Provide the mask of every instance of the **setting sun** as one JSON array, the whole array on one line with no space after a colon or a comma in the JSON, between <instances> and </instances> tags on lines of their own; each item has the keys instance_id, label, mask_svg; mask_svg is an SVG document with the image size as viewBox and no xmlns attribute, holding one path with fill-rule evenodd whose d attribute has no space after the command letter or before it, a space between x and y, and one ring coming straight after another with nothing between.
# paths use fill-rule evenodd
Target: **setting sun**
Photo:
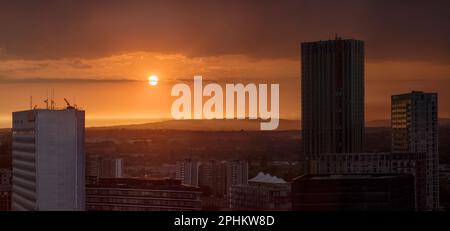
<instances>
[{"instance_id":1,"label":"setting sun","mask_svg":"<svg viewBox=\"0 0 450 231\"><path fill-rule=\"evenodd\" d=\"M148 79L149 85L154 86L158 84L158 77L155 75L151 75Z\"/></svg>"}]
</instances>

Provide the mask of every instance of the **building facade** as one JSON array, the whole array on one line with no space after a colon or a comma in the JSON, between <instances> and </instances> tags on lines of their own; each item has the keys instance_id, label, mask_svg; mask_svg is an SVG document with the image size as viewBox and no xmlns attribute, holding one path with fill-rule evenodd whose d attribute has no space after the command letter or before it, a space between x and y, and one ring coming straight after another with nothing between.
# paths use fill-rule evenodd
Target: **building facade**
<instances>
[{"instance_id":1,"label":"building facade","mask_svg":"<svg viewBox=\"0 0 450 231\"><path fill-rule=\"evenodd\" d=\"M119 178L123 177L123 159L119 158L116 158L104 157L95 156L88 159L86 163L86 176L90 177L107 178Z\"/></svg>"},{"instance_id":2,"label":"building facade","mask_svg":"<svg viewBox=\"0 0 450 231\"><path fill-rule=\"evenodd\" d=\"M322 153L350 153L363 151L364 135L364 41L349 39L342 39L337 37L333 40L312 42L305 42L301 44L301 77L302 99L302 132L305 157L314 157Z\"/></svg>"},{"instance_id":3,"label":"building facade","mask_svg":"<svg viewBox=\"0 0 450 231\"><path fill-rule=\"evenodd\" d=\"M7 211L11 210L11 187L12 189L11 180L11 170L9 169L0 168L0 211Z\"/></svg>"},{"instance_id":4,"label":"building facade","mask_svg":"<svg viewBox=\"0 0 450 231\"><path fill-rule=\"evenodd\" d=\"M415 91L411 93L391 96L391 115L392 137L392 151L399 153L426 153L427 161L427 175L428 183L426 187L427 197L427 204L428 210L435 210L439 209L439 148L438 105L438 98L437 93L427 93Z\"/></svg>"},{"instance_id":5,"label":"building facade","mask_svg":"<svg viewBox=\"0 0 450 231\"><path fill-rule=\"evenodd\" d=\"M256 177L248 180L248 184L231 185L229 198L230 204L230 210L250 210L273 211L286 211L291 210L291 185L282 179L268 174L259 173Z\"/></svg>"},{"instance_id":6,"label":"building facade","mask_svg":"<svg viewBox=\"0 0 450 231\"><path fill-rule=\"evenodd\" d=\"M34 110L15 112L13 114L12 143L12 210L84 210L85 180L84 119L85 112L71 107L63 110L38 109Z\"/></svg>"},{"instance_id":7,"label":"building facade","mask_svg":"<svg viewBox=\"0 0 450 231\"><path fill-rule=\"evenodd\" d=\"M229 194L229 192L232 186L237 185L247 185L248 183L248 161L246 160L233 160L227 162L227 194Z\"/></svg>"},{"instance_id":8,"label":"building facade","mask_svg":"<svg viewBox=\"0 0 450 231\"><path fill-rule=\"evenodd\" d=\"M178 161L176 164L176 179L180 180L183 183L181 184L197 187L199 186L199 171L200 161L196 160L188 159L184 159L186 160Z\"/></svg>"},{"instance_id":9,"label":"building facade","mask_svg":"<svg viewBox=\"0 0 450 231\"><path fill-rule=\"evenodd\" d=\"M11 209L11 185L0 185L0 211L10 211Z\"/></svg>"},{"instance_id":10,"label":"building facade","mask_svg":"<svg viewBox=\"0 0 450 231\"><path fill-rule=\"evenodd\" d=\"M207 187L210 190L210 194L216 197L225 197L227 193L227 162L225 161L207 160L209 161L202 161L202 162L199 168L199 186L203 188Z\"/></svg>"},{"instance_id":11,"label":"building facade","mask_svg":"<svg viewBox=\"0 0 450 231\"><path fill-rule=\"evenodd\" d=\"M292 184L292 202L293 210L298 211L414 211L414 177L410 175L365 174L363 175L351 174L343 175L313 174L299 177L295 179Z\"/></svg>"},{"instance_id":12,"label":"building facade","mask_svg":"<svg viewBox=\"0 0 450 231\"><path fill-rule=\"evenodd\" d=\"M425 153L354 153L338 154L334 153L332 154L323 154L315 160L310 161L311 166L310 167L312 173L317 174L408 174L414 177L414 187L413 192L415 196L415 208L420 211L427 210L426 187L429 181L426 171L426 157Z\"/></svg>"},{"instance_id":13,"label":"building facade","mask_svg":"<svg viewBox=\"0 0 450 231\"><path fill-rule=\"evenodd\" d=\"M186 160L176 162L176 179L180 180L182 184L197 187L209 188L213 196L220 197L228 195L231 186L236 185L246 185L248 180L248 160L242 160L218 161L213 160L197 161L199 160L184 159Z\"/></svg>"},{"instance_id":14,"label":"building facade","mask_svg":"<svg viewBox=\"0 0 450 231\"><path fill-rule=\"evenodd\" d=\"M86 190L86 210L105 211L187 211L200 210L202 202L201 199L201 191L196 187L182 185L180 180L158 179L115 178L102 178L94 184L88 184Z\"/></svg>"}]
</instances>

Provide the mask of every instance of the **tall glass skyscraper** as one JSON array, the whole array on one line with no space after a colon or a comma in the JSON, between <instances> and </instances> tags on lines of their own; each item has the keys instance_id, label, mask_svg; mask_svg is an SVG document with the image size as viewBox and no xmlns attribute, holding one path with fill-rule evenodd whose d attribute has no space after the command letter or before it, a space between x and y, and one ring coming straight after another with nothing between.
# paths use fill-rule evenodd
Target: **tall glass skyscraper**
<instances>
[{"instance_id":1,"label":"tall glass skyscraper","mask_svg":"<svg viewBox=\"0 0 450 231\"><path fill-rule=\"evenodd\" d=\"M364 41L349 39L342 39L338 37L334 40L301 43L302 107L302 130L304 145L304 153L307 157L314 158L323 153L350 153L363 151L364 137Z\"/></svg>"}]
</instances>

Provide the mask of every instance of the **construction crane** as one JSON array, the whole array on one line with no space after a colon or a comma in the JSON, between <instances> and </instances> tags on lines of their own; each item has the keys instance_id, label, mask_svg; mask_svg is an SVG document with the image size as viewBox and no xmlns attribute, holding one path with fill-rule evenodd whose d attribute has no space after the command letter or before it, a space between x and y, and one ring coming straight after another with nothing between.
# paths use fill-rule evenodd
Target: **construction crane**
<instances>
[{"instance_id":1,"label":"construction crane","mask_svg":"<svg viewBox=\"0 0 450 231\"><path fill-rule=\"evenodd\" d=\"M75 109L75 107L71 105L70 104L66 98L64 98L64 102L65 101L67 105L67 109Z\"/></svg>"}]
</instances>

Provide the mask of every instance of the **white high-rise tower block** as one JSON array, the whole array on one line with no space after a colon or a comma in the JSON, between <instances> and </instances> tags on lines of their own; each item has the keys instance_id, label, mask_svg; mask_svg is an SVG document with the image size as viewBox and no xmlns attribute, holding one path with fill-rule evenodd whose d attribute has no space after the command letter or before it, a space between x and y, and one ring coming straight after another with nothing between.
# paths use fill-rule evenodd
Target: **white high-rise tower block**
<instances>
[{"instance_id":1,"label":"white high-rise tower block","mask_svg":"<svg viewBox=\"0 0 450 231\"><path fill-rule=\"evenodd\" d=\"M85 210L85 161L84 138L85 112L69 106L66 110L58 110L40 109L16 112L13 113L13 140L12 145L13 173L12 210L50 210L54 211L61 210L65 211L78 210Z\"/></svg>"}]
</instances>

